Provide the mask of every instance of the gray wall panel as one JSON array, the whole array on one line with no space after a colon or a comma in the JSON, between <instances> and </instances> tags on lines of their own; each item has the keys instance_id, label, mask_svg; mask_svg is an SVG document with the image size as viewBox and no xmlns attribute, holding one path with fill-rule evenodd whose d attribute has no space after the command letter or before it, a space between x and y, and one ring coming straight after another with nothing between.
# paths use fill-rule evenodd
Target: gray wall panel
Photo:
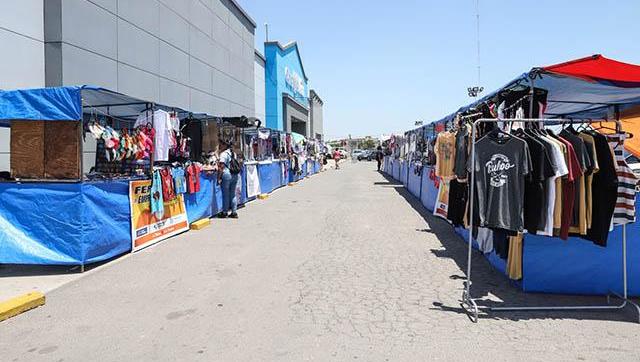
<instances>
[{"instance_id":1,"label":"gray wall panel","mask_svg":"<svg viewBox=\"0 0 640 362\"><path fill-rule=\"evenodd\" d=\"M214 41L212 49L213 53L213 67L222 72L226 73L230 73L230 55L229 51L220 44Z\"/></svg>"},{"instance_id":2,"label":"gray wall panel","mask_svg":"<svg viewBox=\"0 0 640 362\"><path fill-rule=\"evenodd\" d=\"M212 84L212 68L208 65L192 57L190 59L189 73L190 71L189 81L189 85L201 91L212 95L213 91Z\"/></svg>"},{"instance_id":3,"label":"gray wall panel","mask_svg":"<svg viewBox=\"0 0 640 362\"><path fill-rule=\"evenodd\" d=\"M62 80L65 85L81 85L86 84L100 86L110 89L118 89L117 64L114 60L104 57L68 44L62 44L62 67L63 71Z\"/></svg>"},{"instance_id":4,"label":"gray wall panel","mask_svg":"<svg viewBox=\"0 0 640 362\"><path fill-rule=\"evenodd\" d=\"M184 84L189 84L189 58L188 54L164 42L159 42L159 75L174 81Z\"/></svg>"},{"instance_id":5,"label":"gray wall panel","mask_svg":"<svg viewBox=\"0 0 640 362\"><path fill-rule=\"evenodd\" d=\"M213 99L213 114L223 116L231 116L232 114L230 113L229 106L229 102L221 98L214 96Z\"/></svg>"},{"instance_id":6,"label":"gray wall panel","mask_svg":"<svg viewBox=\"0 0 640 362\"><path fill-rule=\"evenodd\" d=\"M118 25L118 60L132 66L140 68L153 73L157 73L159 64L159 39L154 37L123 20L119 20Z\"/></svg>"},{"instance_id":7,"label":"gray wall panel","mask_svg":"<svg viewBox=\"0 0 640 362\"><path fill-rule=\"evenodd\" d=\"M118 16L130 22L152 34L157 35L160 22L159 13L159 4L157 0L118 0Z\"/></svg>"},{"instance_id":8,"label":"gray wall panel","mask_svg":"<svg viewBox=\"0 0 640 362\"><path fill-rule=\"evenodd\" d=\"M62 36L65 42L116 59L117 55L117 17L113 14L87 1L63 1L62 6ZM82 28L82 32L77 30Z\"/></svg>"},{"instance_id":9,"label":"gray wall panel","mask_svg":"<svg viewBox=\"0 0 640 362\"><path fill-rule=\"evenodd\" d=\"M212 39L202 32L197 28L193 26L190 26L189 38L190 46L190 54L200 60L213 66L214 62L211 55L213 54L214 48Z\"/></svg>"},{"instance_id":10,"label":"gray wall panel","mask_svg":"<svg viewBox=\"0 0 640 362\"><path fill-rule=\"evenodd\" d=\"M5 52L0 57L0 67L3 71L0 74L0 89L8 89L23 88L40 87L44 86L45 79L44 58L44 43L1 29L0 30L0 43L4 49L12 49Z\"/></svg>"},{"instance_id":11,"label":"gray wall panel","mask_svg":"<svg viewBox=\"0 0 640 362\"><path fill-rule=\"evenodd\" d=\"M117 13L117 0L91 0L89 1L113 13ZM49 1L51 0L47 0L45 1Z\"/></svg>"},{"instance_id":12,"label":"gray wall panel","mask_svg":"<svg viewBox=\"0 0 640 362\"><path fill-rule=\"evenodd\" d=\"M200 113L217 114L214 110L214 103L213 96L209 94L193 89L191 89L191 105L190 110L194 112Z\"/></svg>"},{"instance_id":13,"label":"gray wall panel","mask_svg":"<svg viewBox=\"0 0 640 362\"><path fill-rule=\"evenodd\" d=\"M22 0L18 1L4 0L0 2L0 27L2 27L35 39L40 41L44 41L44 31L43 0Z\"/></svg>"},{"instance_id":14,"label":"gray wall panel","mask_svg":"<svg viewBox=\"0 0 640 362\"><path fill-rule=\"evenodd\" d=\"M142 71L121 63L118 66L118 91L125 94L142 99L155 101L159 100L159 80L158 76Z\"/></svg>"},{"instance_id":15,"label":"gray wall panel","mask_svg":"<svg viewBox=\"0 0 640 362\"><path fill-rule=\"evenodd\" d=\"M171 9L181 17L188 21L189 17L190 0L160 0L160 2L166 6Z\"/></svg>"},{"instance_id":16,"label":"gray wall panel","mask_svg":"<svg viewBox=\"0 0 640 362\"><path fill-rule=\"evenodd\" d=\"M184 109L190 109L190 88L169 80L160 79L160 103L170 105Z\"/></svg>"},{"instance_id":17,"label":"gray wall panel","mask_svg":"<svg viewBox=\"0 0 640 362\"><path fill-rule=\"evenodd\" d=\"M175 12L165 5L161 4L160 7L160 18L162 22L158 32L158 37L171 44L179 48L185 52L189 52L189 23L184 19L176 14Z\"/></svg>"},{"instance_id":18,"label":"gray wall panel","mask_svg":"<svg viewBox=\"0 0 640 362\"><path fill-rule=\"evenodd\" d=\"M191 0L190 5L190 14L189 21L195 26L210 37L212 36L213 26L213 19L212 21L213 12L207 7L199 0Z\"/></svg>"}]
</instances>

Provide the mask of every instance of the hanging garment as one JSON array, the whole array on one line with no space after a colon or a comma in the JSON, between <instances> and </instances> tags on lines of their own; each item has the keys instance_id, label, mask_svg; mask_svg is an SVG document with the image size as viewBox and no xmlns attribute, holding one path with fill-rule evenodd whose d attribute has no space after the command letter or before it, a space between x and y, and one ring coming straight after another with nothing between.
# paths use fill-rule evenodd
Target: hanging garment
<instances>
[{"instance_id":1,"label":"hanging garment","mask_svg":"<svg viewBox=\"0 0 640 362\"><path fill-rule=\"evenodd\" d=\"M437 137L435 146L436 154L436 175L442 178L451 178L455 176L454 169L456 153L456 137L454 133L448 132L441 132Z\"/></svg>"},{"instance_id":2,"label":"hanging garment","mask_svg":"<svg viewBox=\"0 0 640 362\"><path fill-rule=\"evenodd\" d=\"M593 171L592 162L588 153L587 148L582 139L575 134L571 126L569 129L564 129L559 135L571 143L578 159L579 165L582 171L576 181L574 208L569 231L571 233L582 235L586 235L587 231L586 222L586 177Z\"/></svg>"},{"instance_id":3,"label":"hanging garment","mask_svg":"<svg viewBox=\"0 0 640 362\"><path fill-rule=\"evenodd\" d=\"M592 224L592 200L593 190L592 185L593 179L593 175L599 172L599 165L597 161L597 151L595 147L595 142L592 136L584 132L579 134L579 135L584 141L591 158L593 162L591 172L587 175L585 180L586 198L586 217L587 229L590 229Z\"/></svg>"},{"instance_id":4,"label":"hanging garment","mask_svg":"<svg viewBox=\"0 0 640 362\"><path fill-rule=\"evenodd\" d=\"M187 189L190 194L196 193L200 191L200 174L201 170L200 167L195 164L191 164L191 165L187 167L186 171L187 177Z\"/></svg>"},{"instance_id":5,"label":"hanging garment","mask_svg":"<svg viewBox=\"0 0 640 362\"><path fill-rule=\"evenodd\" d=\"M176 195L174 187L174 183L171 172L169 168L163 168L160 172L162 183L163 201L171 201L176 198Z\"/></svg>"},{"instance_id":6,"label":"hanging garment","mask_svg":"<svg viewBox=\"0 0 640 362\"><path fill-rule=\"evenodd\" d=\"M493 233L492 229L479 227L477 230L477 236L475 236L476 241L478 244L480 252L481 251L484 253L489 253L494 250L493 241L494 235L493 237Z\"/></svg>"},{"instance_id":7,"label":"hanging garment","mask_svg":"<svg viewBox=\"0 0 640 362\"><path fill-rule=\"evenodd\" d=\"M556 223L556 215L558 215L557 222L558 230L560 226L560 213L556 213L556 206L560 211L561 205L558 200L562 200L556 197L556 193L561 186L561 179L559 178L566 176L568 172L566 162L559 142L550 137L541 137L542 141L547 142L550 159L555 174L545 180L546 204L545 208L546 214L543 227L537 231L540 235L553 236L554 226Z\"/></svg>"},{"instance_id":8,"label":"hanging garment","mask_svg":"<svg viewBox=\"0 0 640 362\"><path fill-rule=\"evenodd\" d=\"M470 130L468 125L464 125L456 132L455 147L455 153L454 170L456 178L460 181L466 182L468 165L469 147Z\"/></svg>"},{"instance_id":9,"label":"hanging garment","mask_svg":"<svg viewBox=\"0 0 640 362\"><path fill-rule=\"evenodd\" d=\"M505 136L501 133L493 132L477 141L475 147L476 153L473 167L478 207L479 226L504 229L514 231L522 231L524 226L523 214L525 183L525 177L531 173L531 164L528 146L526 142L514 136Z\"/></svg>"},{"instance_id":10,"label":"hanging garment","mask_svg":"<svg viewBox=\"0 0 640 362\"><path fill-rule=\"evenodd\" d=\"M616 172L618 183L616 205L614 212L613 221L613 225L622 225L635 222L636 218L635 202L636 196L636 186L639 180L628 165L624 158L624 141L626 138L626 134L616 134L614 135L607 135L607 139L614 153L617 167Z\"/></svg>"},{"instance_id":11,"label":"hanging garment","mask_svg":"<svg viewBox=\"0 0 640 362\"><path fill-rule=\"evenodd\" d=\"M174 186L176 194L182 194L186 193L186 185L185 172L184 168L180 167L175 167L171 169L171 173L173 177L174 182Z\"/></svg>"},{"instance_id":12,"label":"hanging garment","mask_svg":"<svg viewBox=\"0 0 640 362\"><path fill-rule=\"evenodd\" d=\"M561 218L561 226L559 232L560 239L567 240L569 235L569 230L574 214L574 206L576 194L575 192L577 187L576 184L579 178L582 174L582 170L579 163L578 158L571 143L561 137L557 137L558 140L563 143L566 148L566 157L568 172L567 177L563 179L562 190L561 195L562 199Z\"/></svg>"},{"instance_id":13,"label":"hanging garment","mask_svg":"<svg viewBox=\"0 0 640 362\"><path fill-rule=\"evenodd\" d=\"M164 213L164 204L162 188L162 178L158 169L153 172L152 183L150 193L150 209L152 214L155 215L156 219L159 220L163 219Z\"/></svg>"},{"instance_id":14,"label":"hanging garment","mask_svg":"<svg viewBox=\"0 0 640 362\"><path fill-rule=\"evenodd\" d=\"M544 144L534 136L523 131L518 131L517 135L526 142L530 152L531 168L531 172L525 181L524 204L524 226L530 233L534 233L543 228L547 214L546 205L545 181L554 175L554 171L546 148Z\"/></svg>"},{"instance_id":15,"label":"hanging garment","mask_svg":"<svg viewBox=\"0 0 640 362\"><path fill-rule=\"evenodd\" d=\"M247 197L251 198L255 197L261 193L259 176L258 175L257 165L253 164L246 164L246 177Z\"/></svg>"},{"instance_id":16,"label":"hanging garment","mask_svg":"<svg viewBox=\"0 0 640 362\"><path fill-rule=\"evenodd\" d=\"M611 223L614 213L618 196L618 181L616 165L615 166L613 151L609 145L606 137L596 132L588 132L594 139L598 159L599 171L593 176L592 189L597 190L592 196L592 224L586 235L585 239L593 241L596 245L606 246Z\"/></svg>"},{"instance_id":17,"label":"hanging garment","mask_svg":"<svg viewBox=\"0 0 640 362\"><path fill-rule=\"evenodd\" d=\"M156 110L152 112L148 110L142 112L138 117L134 125L135 128L150 125L152 125L155 133L154 143L155 147L153 151L154 161L169 161L169 150L171 147L171 136L172 128L171 117L169 113L163 110Z\"/></svg>"},{"instance_id":18,"label":"hanging garment","mask_svg":"<svg viewBox=\"0 0 640 362\"><path fill-rule=\"evenodd\" d=\"M468 184L460 182L456 179L452 179L449 184L449 192L447 213L446 217L455 226L463 226L467 206L468 194Z\"/></svg>"},{"instance_id":19,"label":"hanging garment","mask_svg":"<svg viewBox=\"0 0 640 362\"><path fill-rule=\"evenodd\" d=\"M506 268L507 272L509 278L513 280L518 280L522 279L522 259L523 255L522 251L523 247L523 234L518 232L518 235L509 237L509 248L508 259Z\"/></svg>"},{"instance_id":20,"label":"hanging garment","mask_svg":"<svg viewBox=\"0 0 640 362\"><path fill-rule=\"evenodd\" d=\"M200 121L187 119L181 122L182 129L182 133L191 140L190 143L190 150L189 154L185 159L194 161L198 161L201 159L203 150L203 142L202 122Z\"/></svg>"}]
</instances>

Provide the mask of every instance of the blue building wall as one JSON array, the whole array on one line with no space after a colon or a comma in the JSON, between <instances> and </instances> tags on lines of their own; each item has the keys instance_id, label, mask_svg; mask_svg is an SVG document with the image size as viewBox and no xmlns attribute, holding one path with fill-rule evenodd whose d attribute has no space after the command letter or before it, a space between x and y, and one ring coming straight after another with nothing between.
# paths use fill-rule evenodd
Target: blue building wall
<instances>
[{"instance_id":1,"label":"blue building wall","mask_svg":"<svg viewBox=\"0 0 640 362\"><path fill-rule=\"evenodd\" d=\"M265 70L265 92L266 114L266 127L279 130L284 130L283 117L283 109L282 94L286 93L300 103L308 106L308 98L309 90L308 83L299 54L298 48L296 43L283 47L276 42L266 42L264 52L266 61ZM287 67L290 74L294 74L302 80L303 86L302 92L297 91L284 79Z\"/></svg>"}]
</instances>

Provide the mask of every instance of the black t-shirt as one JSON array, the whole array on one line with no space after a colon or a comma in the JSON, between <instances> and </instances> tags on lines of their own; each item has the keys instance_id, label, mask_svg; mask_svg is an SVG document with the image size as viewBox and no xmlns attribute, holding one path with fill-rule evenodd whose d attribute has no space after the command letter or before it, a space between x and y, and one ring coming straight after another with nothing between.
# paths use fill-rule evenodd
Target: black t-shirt
<instances>
[{"instance_id":1,"label":"black t-shirt","mask_svg":"<svg viewBox=\"0 0 640 362\"><path fill-rule=\"evenodd\" d=\"M478 205L477 209L480 222L480 226L515 231L522 231L524 226L523 215L525 184L525 178L531 171L531 164L528 146L525 141L514 136L505 136L501 133L491 132L476 143L475 150L475 161L473 167Z\"/></svg>"},{"instance_id":2,"label":"black t-shirt","mask_svg":"<svg viewBox=\"0 0 640 362\"><path fill-rule=\"evenodd\" d=\"M524 208L524 226L529 232L534 233L538 230L543 229L547 210L546 205L545 180L555 174L551 163L550 158L544 143L531 134L523 134L518 136L526 141L530 152L532 169L530 176L526 178L525 185Z\"/></svg>"}]
</instances>

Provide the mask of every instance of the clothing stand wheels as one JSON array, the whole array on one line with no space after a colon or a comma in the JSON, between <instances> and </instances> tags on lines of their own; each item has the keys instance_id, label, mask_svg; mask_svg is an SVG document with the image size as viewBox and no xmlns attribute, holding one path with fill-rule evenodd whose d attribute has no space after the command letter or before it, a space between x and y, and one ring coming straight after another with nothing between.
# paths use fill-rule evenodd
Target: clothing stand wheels
<instances>
[{"instance_id":1,"label":"clothing stand wheels","mask_svg":"<svg viewBox=\"0 0 640 362\"><path fill-rule=\"evenodd\" d=\"M494 307L488 308L489 311L502 312L516 311L520 312L533 311L593 311L622 310L628 305L634 306L638 314L638 323L640 323L640 306L628 298L627 255L627 240L626 225L622 225L623 230L622 249L622 257L623 277L622 284L624 294L620 295L612 291L607 296L607 305L562 306L558 305L538 306L516 306ZM473 323L478 323L478 312L479 308L475 300L471 295L471 277L473 241L474 213L474 204L471 200L471 207L469 207L469 226L468 248L467 273L463 291L461 304L468 314ZM585 120L541 119L478 119L472 123L471 152L470 159L471 165L475 165L475 159L476 155L475 142L477 131L477 126L481 123L514 122L548 124L583 123L595 123L599 121ZM470 177L470 199L474 201L475 185L475 171L472 171ZM620 304L610 305L612 295L621 300ZM619 128L621 126L619 119L616 122Z\"/></svg>"}]
</instances>

